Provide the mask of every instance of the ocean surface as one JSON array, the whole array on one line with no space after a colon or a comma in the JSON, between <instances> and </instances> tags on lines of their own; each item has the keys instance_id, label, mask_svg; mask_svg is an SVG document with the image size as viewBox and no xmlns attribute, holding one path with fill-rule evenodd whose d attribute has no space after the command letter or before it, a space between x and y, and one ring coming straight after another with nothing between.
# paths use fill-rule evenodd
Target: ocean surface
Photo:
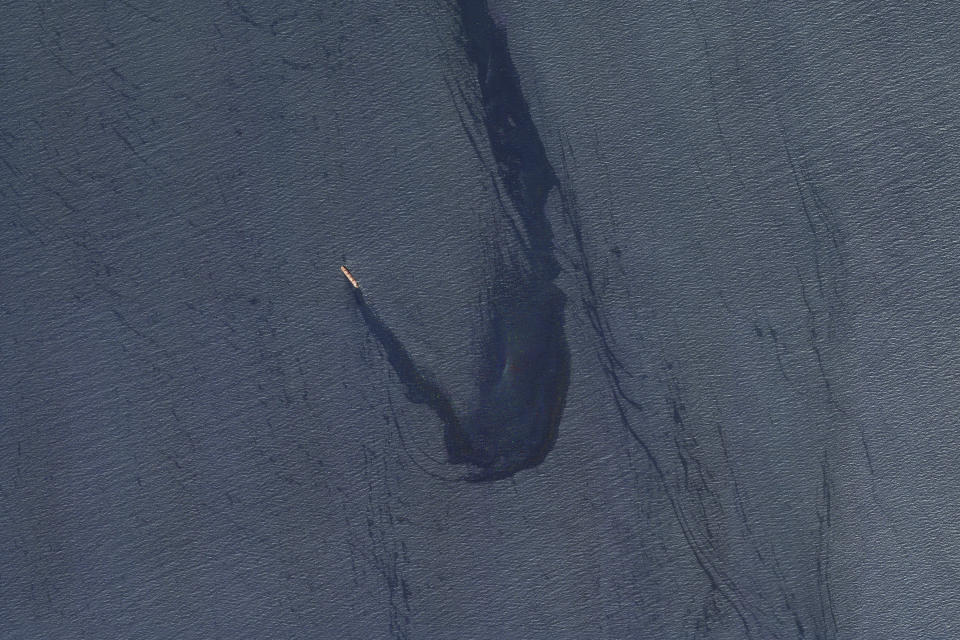
<instances>
[{"instance_id":1,"label":"ocean surface","mask_svg":"<svg viewBox=\"0 0 960 640\"><path fill-rule=\"evenodd\" d=\"M445 0L414 2L41 2L4 2L0 41L0 637L28 639L302 638L327 640L846 639L960 638L960 8L896 2L545 2Z\"/></svg>"}]
</instances>

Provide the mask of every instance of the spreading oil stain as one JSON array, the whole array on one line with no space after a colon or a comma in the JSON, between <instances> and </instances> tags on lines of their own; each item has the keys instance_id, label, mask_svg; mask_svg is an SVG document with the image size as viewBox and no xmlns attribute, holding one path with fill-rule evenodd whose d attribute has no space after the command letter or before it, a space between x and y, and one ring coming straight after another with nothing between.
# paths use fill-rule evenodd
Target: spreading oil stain
<instances>
[{"instance_id":1,"label":"spreading oil stain","mask_svg":"<svg viewBox=\"0 0 960 640\"><path fill-rule=\"evenodd\" d=\"M417 366L401 342L364 299L357 280L345 266L340 269L350 283L364 321L381 346L404 388L407 400L428 406L443 423L443 435L448 463L469 468L463 479L474 481L496 481L541 464L557 439L570 378L570 356L564 330L565 295L554 282L560 271L554 252L553 233L545 209L550 193L561 186L531 116L507 44L506 33L491 17L485 0L460 0L456 5L459 11L460 41L474 76L464 80L476 89L475 104L469 105L476 129L485 132L487 145L497 168L491 177L507 196L510 206L502 211L516 231L494 267L497 276L484 296L481 364L477 381L479 392L474 408L459 416L442 384ZM466 135L477 145L465 122Z\"/></svg>"}]
</instances>

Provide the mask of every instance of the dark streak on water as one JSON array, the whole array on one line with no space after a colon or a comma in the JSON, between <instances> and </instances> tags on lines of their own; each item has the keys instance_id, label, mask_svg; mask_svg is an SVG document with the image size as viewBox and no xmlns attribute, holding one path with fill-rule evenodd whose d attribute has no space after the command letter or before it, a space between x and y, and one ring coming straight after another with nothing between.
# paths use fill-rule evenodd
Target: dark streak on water
<instances>
[{"instance_id":1,"label":"dark streak on water","mask_svg":"<svg viewBox=\"0 0 960 640\"><path fill-rule=\"evenodd\" d=\"M354 292L367 327L381 344L410 401L427 405L442 421L448 463L468 465L471 470L466 479L476 481L499 480L541 463L555 444L570 378L570 357L563 326L566 297L554 283L560 269L554 254L553 232L545 211L548 195L561 186L529 112L507 45L506 33L492 20L485 1L461 0L457 3L461 25L460 40L470 68L475 72L477 104L468 105L478 129L483 130L498 172L493 180L504 190L523 228L515 228L519 247L516 253L502 246L493 285L487 292L484 308L483 351L478 381L479 399L468 416L458 416L443 386L418 367L394 333L364 301L360 291ZM502 213L512 222L506 207Z\"/></svg>"}]
</instances>

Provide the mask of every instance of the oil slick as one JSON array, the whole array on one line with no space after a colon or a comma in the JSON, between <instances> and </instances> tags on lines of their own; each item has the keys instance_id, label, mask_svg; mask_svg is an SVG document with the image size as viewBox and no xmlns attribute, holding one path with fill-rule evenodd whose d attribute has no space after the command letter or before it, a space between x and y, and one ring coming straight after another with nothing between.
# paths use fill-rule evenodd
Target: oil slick
<instances>
[{"instance_id":1,"label":"oil slick","mask_svg":"<svg viewBox=\"0 0 960 640\"><path fill-rule=\"evenodd\" d=\"M403 386L407 401L428 406L442 422L444 443L449 464L469 465L470 471L463 479L474 481L491 481L509 477L521 470L536 466L544 460L556 440L569 380L569 357L563 333L562 311L565 298L559 291L536 285L488 302L484 359L479 383L480 397L472 411L465 418L457 414L448 394L432 376L417 366L405 347L365 299L361 290L348 270L342 270L350 285L362 317L372 335L382 347L389 363Z\"/></svg>"},{"instance_id":2,"label":"oil slick","mask_svg":"<svg viewBox=\"0 0 960 640\"><path fill-rule=\"evenodd\" d=\"M566 297L554 281L561 271L554 254L553 232L545 211L549 195L561 186L532 119L501 27L494 21L484 0L461 0L456 3L461 28L459 41L474 76L461 79L461 95L474 119L472 129L464 122L465 132L480 155L480 144L471 131L484 131L488 150L497 167L490 175L497 189L508 197L500 213L514 230L513 236L503 239L494 269L496 276L484 296L481 363L478 378L479 399L465 416L458 415L444 387L416 365L400 341L364 299L356 280L345 266L340 269L351 284L360 312L371 334L378 340L405 390L408 401L427 405L442 422L447 463L468 467L464 480L492 482L541 464L555 444L570 381L570 356L563 325Z\"/></svg>"}]
</instances>

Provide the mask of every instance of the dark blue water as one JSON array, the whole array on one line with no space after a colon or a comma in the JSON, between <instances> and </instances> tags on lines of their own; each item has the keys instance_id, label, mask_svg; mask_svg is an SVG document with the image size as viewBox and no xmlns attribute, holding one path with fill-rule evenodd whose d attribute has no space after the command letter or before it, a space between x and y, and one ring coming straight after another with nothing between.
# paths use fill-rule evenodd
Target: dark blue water
<instances>
[{"instance_id":1,"label":"dark blue water","mask_svg":"<svg viewBox=\"0 0 960 640\"><path fill-rule=\"evenodd\" d=\"M958 163L956 10L889 3L829 4L813 8L750 3L427 3L392 7L339 2L242 3L198 6L167 3L9 3L0 24L0 549L0 636L15 638L948 638L957 636L957 392ZM360 294L337 271L345 263L359 280Z\"/></svg>"}]
</instances>

